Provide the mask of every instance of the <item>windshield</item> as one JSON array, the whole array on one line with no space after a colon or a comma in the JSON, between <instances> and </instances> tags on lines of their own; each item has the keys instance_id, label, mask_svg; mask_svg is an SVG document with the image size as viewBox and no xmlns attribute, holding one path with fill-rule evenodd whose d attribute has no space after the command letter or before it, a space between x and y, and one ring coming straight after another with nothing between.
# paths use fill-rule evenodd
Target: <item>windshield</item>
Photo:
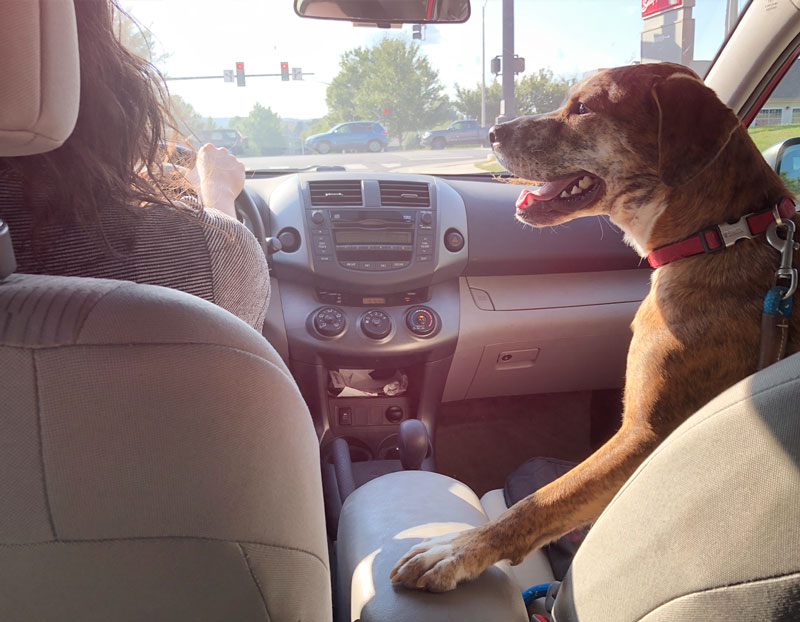
<instances>
[{"instance_id":1,"label":"windshield","mask_svg":"<svg viewBox=\"0 0 800 622\"><path fill-rule=\"evenodd\" d=\"M291 0L123 0L123 7L139 23L139 28L120 15L119 32L124 42L137 53L150 59L165 75L174 112L185 135L181 142L195 148L204 142L216 142L238 154L249 170L341 166L347 170L466 174L502 172L488 144L488 129L505 110L506 118L549 111L559 107L569 86L602 68L633 63L666 60L686 64L703 76L746 2L732 0L516 0L514 7L514 74L514 104L502 106L503 0L472 0L472 15L466 23L413 26L385 29L297 17Z\"/></svg>"}]
</instances>

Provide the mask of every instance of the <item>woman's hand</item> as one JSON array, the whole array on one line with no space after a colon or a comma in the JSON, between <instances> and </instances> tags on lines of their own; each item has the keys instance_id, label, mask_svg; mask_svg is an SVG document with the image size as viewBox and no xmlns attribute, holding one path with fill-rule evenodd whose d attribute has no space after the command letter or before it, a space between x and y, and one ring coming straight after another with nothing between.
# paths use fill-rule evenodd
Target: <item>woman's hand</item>
<instances>
[{"instance_id":1,"label":"woman's hand","mask_svg":"<svg viewBox=\"0 0 800 622\"><path fill-rule=\"evenodd\" d=\"M190 181L197 183L199 196L204 208L214 208L236 219L234 200L243 189L245 177L245 166L224 148L217 148L210 144L204 144L197 153L195 168L191 171L187 177Z\"/></svg>"}]
</instances>

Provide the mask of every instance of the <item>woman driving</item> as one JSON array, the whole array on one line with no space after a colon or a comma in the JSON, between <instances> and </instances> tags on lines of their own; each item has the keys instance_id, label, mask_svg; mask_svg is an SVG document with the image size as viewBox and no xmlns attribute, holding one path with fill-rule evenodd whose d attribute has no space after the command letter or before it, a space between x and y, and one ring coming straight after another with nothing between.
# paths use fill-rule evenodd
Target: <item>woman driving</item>
<instances>
[{"instance_id":1,"label":"woman driving","mask_svg":"<svg viewBox=\"0 0 800 622\"><path fill-rule=\"evenodd\" d=\"M225 150L206 145L198 151L194 168L190 172L165 162L168 155L169 130L175 126L168 109L163 77L152 64L126 50L115 35L113 26L116 13L122 11L115 0L75 0L80 61L80 108L74 132L61 147L40 155L0 158L0 217L9 225L19 272L118 279L176 288L218 304L261 331L269 298L269 277L263 250L249 230L235 219L234 201L244 185L244 166Z\"/></svg>"}]
</instances>

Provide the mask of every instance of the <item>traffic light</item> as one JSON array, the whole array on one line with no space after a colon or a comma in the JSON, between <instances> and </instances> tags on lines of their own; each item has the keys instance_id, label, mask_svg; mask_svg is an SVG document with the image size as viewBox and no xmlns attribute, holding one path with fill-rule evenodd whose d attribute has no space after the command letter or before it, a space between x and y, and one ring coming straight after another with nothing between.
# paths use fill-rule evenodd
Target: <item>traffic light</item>
<instances>
[{"instance_id":1,"label":"traffic light","mask_svg":"<svg viewBox=\"0 0 800 622\"><path fill-rule=\"evenodd\" d=\"M384 116L388 118L390 111L391 110L387 107L386 106L383 110Z\"/></svg>"},{"instance_id":2,"label":"traffic light","mask_svg":"<svg viewBox=\"0 0 800 622\"><path fill-rule=\"evenodd\" d=\"M288 62L281 62L280 65L281 73L281 77L282 81L289 81L290 77L289 76L289 66Z\"/></svg>"},{"instance_id":3,"label":"traffic light","mask_svg":"<svg viewBox=\"0 0 800 622\"><path fill-rule=\"evenodd\" d=\"M492 74L498 75L501 70L501 56L497 56L492 58L490 62L490 69Z\"/></svg>"},{"instance_id":4,"label":"traffic light","mask_svg":"<svg viewBox=\"0 0 800 622\"><path fill-rule=\"evenodd\" d=\"M422 28L421 24L414 24L412 27L412 39L422 39Z\"/></svg>"},{"instance_id":5,"label":"traffic light","mask_svg":"<svg viewBox=\"0 0 800 622\"><path fill-rule=\"evenodd\" d=\"M237 86L241 87L245 87L245 77L244 62L236 62L236 76Z\"/></svg>"},{"instance_id":6,"label":"traffic light","mask_svg":"<svg viewBox=\"0 0 800 622\"><path fill-rule=\"evenodd\" d=\"M525 58L514 55L514 73L517 74L525 72Z\"/></svg>"}]
</instances>

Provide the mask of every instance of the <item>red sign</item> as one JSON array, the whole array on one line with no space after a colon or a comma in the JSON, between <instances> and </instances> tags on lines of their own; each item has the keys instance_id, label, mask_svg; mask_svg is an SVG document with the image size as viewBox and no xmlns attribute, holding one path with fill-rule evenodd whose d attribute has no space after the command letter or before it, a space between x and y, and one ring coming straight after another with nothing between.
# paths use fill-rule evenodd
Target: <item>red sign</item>
<instances>
[{"instance_id":1,"label":"red sign","mask_svg":"<svg viewBox=\"0 0 800 622\"><path fill-rule=\"evenodd\" d=\"M641 0L641 13L643 18L666 10L676 8L681 6L683 0Z\"/></svg>"}]
</instances>

